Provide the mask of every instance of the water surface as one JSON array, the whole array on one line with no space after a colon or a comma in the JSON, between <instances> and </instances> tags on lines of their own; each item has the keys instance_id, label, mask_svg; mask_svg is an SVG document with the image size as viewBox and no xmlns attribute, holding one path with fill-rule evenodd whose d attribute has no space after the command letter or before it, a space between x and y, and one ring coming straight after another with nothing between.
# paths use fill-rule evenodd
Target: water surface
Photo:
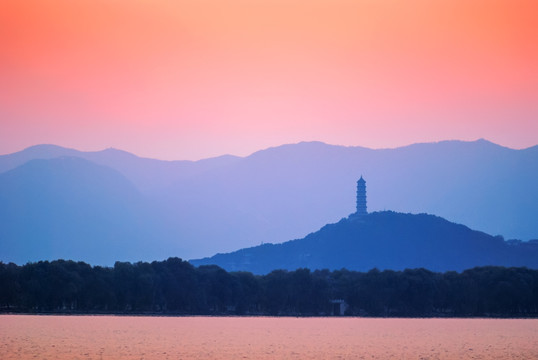
<instances>
[{"instance_id":1,"label":"water surface","mask_svg":"<svg viewBox=\"0 0 538 360\"><path fill-rule=\"evenodd\" d=\"M2 315L0 319L0 359L133 359L275 359L505 359L538 359L538 320L530 319L383 319L361 318L282 318L260 317L133 317L111 316L52 316Z\"/></svg>"}]
</instances>

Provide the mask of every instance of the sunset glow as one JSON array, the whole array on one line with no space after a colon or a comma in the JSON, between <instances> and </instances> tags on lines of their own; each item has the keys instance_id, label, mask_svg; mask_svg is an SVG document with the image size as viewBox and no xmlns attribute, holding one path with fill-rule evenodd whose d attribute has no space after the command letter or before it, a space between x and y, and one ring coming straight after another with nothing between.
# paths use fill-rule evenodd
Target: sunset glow
<instances>
[{"instance_id":1,"label":"sunset glow","mask_svg":"<svg viewBox=\"0 0 538 360\"><path fill-rule=\"evenodd\" d=\"M538 2L531 0L512 1L420 0L403 1L391 0L327 1L233 0L229 1L65 0L4 0L0 8L0 155L43 142L86 150L117 147L139 155L167 159L195 159L227 153L245 155L264 147L306 140L319 140L334 144L391 147L426 141L485 138L506 146L522 148L538 144Z\"/></svg>"}]
</instances>

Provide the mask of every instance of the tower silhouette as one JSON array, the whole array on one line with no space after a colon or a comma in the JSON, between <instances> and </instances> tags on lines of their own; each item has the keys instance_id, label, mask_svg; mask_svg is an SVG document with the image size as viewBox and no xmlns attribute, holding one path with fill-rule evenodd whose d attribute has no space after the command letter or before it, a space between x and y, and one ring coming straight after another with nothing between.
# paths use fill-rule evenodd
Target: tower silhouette
<instances>
[{"instance_id":1,"label":"tower silhouette","mask_svg":"<svg viewBox=\"0 0 538 360\"><path fill-rule=\"evenodd\" d=\"M357 188L356 209L356 214L359 215L366 215L367 213L366 187L366 183L362 176L362 174L360 178L357 182Z\"/></svg>"}]
</instances>

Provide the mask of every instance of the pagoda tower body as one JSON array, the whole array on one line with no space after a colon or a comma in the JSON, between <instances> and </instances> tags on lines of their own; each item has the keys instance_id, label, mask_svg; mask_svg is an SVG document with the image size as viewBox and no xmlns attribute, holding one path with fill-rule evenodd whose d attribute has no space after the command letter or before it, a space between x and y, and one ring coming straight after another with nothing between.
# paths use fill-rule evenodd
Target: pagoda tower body
<instances>
[{"instance_id":1,"label":"pagoda tower body","mask_svg":"<svg viewBox=\"0 0 538 360\"><path fill-rule=\"evenodd\" d=\"M359 180L357 182L357 188L356 209L356 214L359 215L366 215L367 213L367 209L366 188L366 184L365 180L361 176Z\"/></svg>"}]
</instances>

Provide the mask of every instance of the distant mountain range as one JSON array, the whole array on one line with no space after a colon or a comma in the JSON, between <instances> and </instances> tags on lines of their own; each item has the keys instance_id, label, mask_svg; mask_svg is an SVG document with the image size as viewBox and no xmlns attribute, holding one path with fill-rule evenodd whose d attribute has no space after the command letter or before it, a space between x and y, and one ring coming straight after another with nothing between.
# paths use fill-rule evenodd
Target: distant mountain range
<instances>
[{"instance_id":1,"label":"distant mountain range","mask_svg":"<svg viewBox=\"0 0 538 360\"><path fill-rule=\"evenodd\" d=\"M501 237L493 237L484 233L472 230L465 226L452 223L436 216L424 214L413 215L385 211L372 213L358 218L351 217L342 219L337 223L328 225L302 239L290 241L279 244L266 244L240 250L226 254L218 254L213 257L189 261L194 265L217 265L229 271L246 271L264 275L275 269L295 270L299 268L339 270L345 268L349 270L366 271L376 268L381 269L403 270L407 268L426 268L433 271L460 271L478 266L489 265L538 268L538 239L530 242L512 241L507 242Z\"/></svg>"},{"instance_id":2,"label":"distant mountain range","mask_svg":"<svg viewBox=\"0 0 538 360\"><path fill-rule=\"evenodd\" d=\"M431 213L494 235L500 234L509 239L531 240L538 237L538 146L522 150L507 149L484 140L471 142L451 141L413 145L401 148L376 150L359 147L343 147L314 142L285 145L260 151L246 157L225 156L197 161L165 161L142 158L120 150L110 149L94 152L83 152L51 145L38 145L0 158L0 261L26 262L60 257L110 265L113 260L153 260L175 255L186 259L199 258L265 243L276 243L299 238L328 223L336 222L355 210L355 181L362 175L367 180L368 211L391 210L408 213Z\"/></svg>"},{"instance_id":3,"label":"distant mountain range","mask_svg":"<svg viewBox=\"0 0 538 360\"><path fill-rule=\"evenodd\" d=\"M113 264L116 260L127 259L137 259L142 255L164 257L167 253L154 246L151 240L155 238L162 240L159 221L147 207L147 201L133 185L125 177L115 170L77 157L61 157L48 160L32 160L14 169L0 175L0 261L12 261L21 263L43 259L54 259L58 258L84 260L96 264Z\"/></svg>"}]
</instances>

